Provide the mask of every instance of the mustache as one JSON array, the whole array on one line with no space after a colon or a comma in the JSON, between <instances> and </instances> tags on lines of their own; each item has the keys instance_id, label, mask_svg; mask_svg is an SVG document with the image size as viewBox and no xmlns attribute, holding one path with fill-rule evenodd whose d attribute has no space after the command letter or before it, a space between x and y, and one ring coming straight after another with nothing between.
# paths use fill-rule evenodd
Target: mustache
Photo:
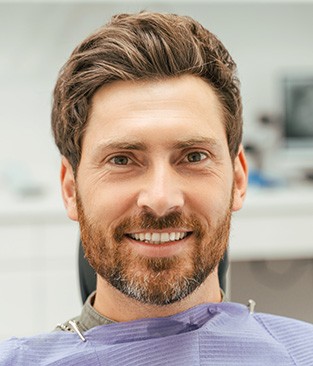
<instances>
[{"instance_id":1,"label":"mustache","mask_svg":"<svg viewBox=\"0 0 313 366\"><path fill-rule=\"evenodd\" d=\"M115 229L113 235L114 239L118 242L121 242L122 238L131 230L161 230L173 228L183 228L187 229L192 232L198 237L202 237L204 229L199 219L194 216L186 217L182 213L178 212L173 212L161 217L158 217L151 213L147 212L144 212L139 215L127 218L120 222Z\"/></svg>"}]
</instances>

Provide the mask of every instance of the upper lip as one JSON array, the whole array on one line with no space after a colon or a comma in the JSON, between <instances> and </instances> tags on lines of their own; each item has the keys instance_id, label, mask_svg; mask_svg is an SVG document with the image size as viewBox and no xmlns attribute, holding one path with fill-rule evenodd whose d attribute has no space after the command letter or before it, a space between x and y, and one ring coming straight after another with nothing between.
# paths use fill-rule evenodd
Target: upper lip
<instances>
[{"instance_id":1,"label":"upper lip","mask_svg":"<svg viewBox=\"0 0 313 366\"><path fill-rule=\"evenodd\" d=\"M192 231L185 228L170 228L158 230L159 229L155 229L151 228L153 229L139 229L130 231L126 233L126 234L130 235L144 233L161 233L159 234L166 233L177 232L182 233L180 232L187 233Z\"/></svg>"}]
</instances>

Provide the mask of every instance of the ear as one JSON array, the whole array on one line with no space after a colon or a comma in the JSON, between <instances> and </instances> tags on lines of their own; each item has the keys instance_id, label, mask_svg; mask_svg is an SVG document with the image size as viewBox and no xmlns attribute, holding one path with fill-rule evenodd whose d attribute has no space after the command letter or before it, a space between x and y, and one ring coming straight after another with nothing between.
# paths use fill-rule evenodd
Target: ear
<instances>
[{"instance_id":1,"label":"ear","mask_svg":"<svg viewBox=\"0 0 313 366\"><path fill-rule=\"evenodd\" d=\"M248 168L244 150L242 145L240 145L239 151L235 159L234 164L234 194L232 210L235 211L239 210L242 207L246 194L248 182Z\"/></svg>"},{"instance_id":2,"label":"ear","mask_svg":"<svg viewBox=\"0 0 313 366\"><path fill-rule=\"evenodd\" d=\"M76 201L76 186L74 174L72 167L68 160L64 157L62 157L61 166L60 176L61 180L62 196L65 207L66 208L68 217L76 222L78 219Z\"/></svg>"}]
</instances>

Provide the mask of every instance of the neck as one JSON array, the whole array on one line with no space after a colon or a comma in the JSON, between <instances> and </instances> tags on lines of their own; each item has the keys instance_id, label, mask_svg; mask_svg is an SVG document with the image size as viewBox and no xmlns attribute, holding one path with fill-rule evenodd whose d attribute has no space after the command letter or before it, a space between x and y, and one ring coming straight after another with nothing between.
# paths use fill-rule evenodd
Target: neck
<instances>
[{"instance_id":1,"label":"neck","mask_svg":"<svg viewBox=\"0 0 313 366\"><path fill-rule=\"evenodd\" d=\"M198 289L184 299L173 304L162 306L144 304L136 300L130 298L115 289L99 276L97 278L97 290L94 305L95 310L105 317L118 322L123 322L146 318L165 317L184 311L201 304L211 302L221 302L221 294L218 281L217 268Z\"/></svg>"}]
</instances>

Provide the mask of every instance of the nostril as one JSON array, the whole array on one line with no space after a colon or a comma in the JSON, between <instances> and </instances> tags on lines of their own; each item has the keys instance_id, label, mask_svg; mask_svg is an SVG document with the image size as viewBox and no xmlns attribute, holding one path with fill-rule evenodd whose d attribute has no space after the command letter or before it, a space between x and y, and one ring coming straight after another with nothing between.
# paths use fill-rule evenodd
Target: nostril
<instances>
[{"instance_id":1,"label":"nostril","mask_svg":"<svg viewBox=\"0 0 313 366\"><path fill-rule=\"evenodd\" d=\"M184 205L184 200L182 196L181 197L177 194L159 195L146 194L142 194L137 201L137 206L141 209L145 210L147 212L152 212L155 216L160 217L164 216L174 211L180 211Z\"/></svg>"}]
</instances>

